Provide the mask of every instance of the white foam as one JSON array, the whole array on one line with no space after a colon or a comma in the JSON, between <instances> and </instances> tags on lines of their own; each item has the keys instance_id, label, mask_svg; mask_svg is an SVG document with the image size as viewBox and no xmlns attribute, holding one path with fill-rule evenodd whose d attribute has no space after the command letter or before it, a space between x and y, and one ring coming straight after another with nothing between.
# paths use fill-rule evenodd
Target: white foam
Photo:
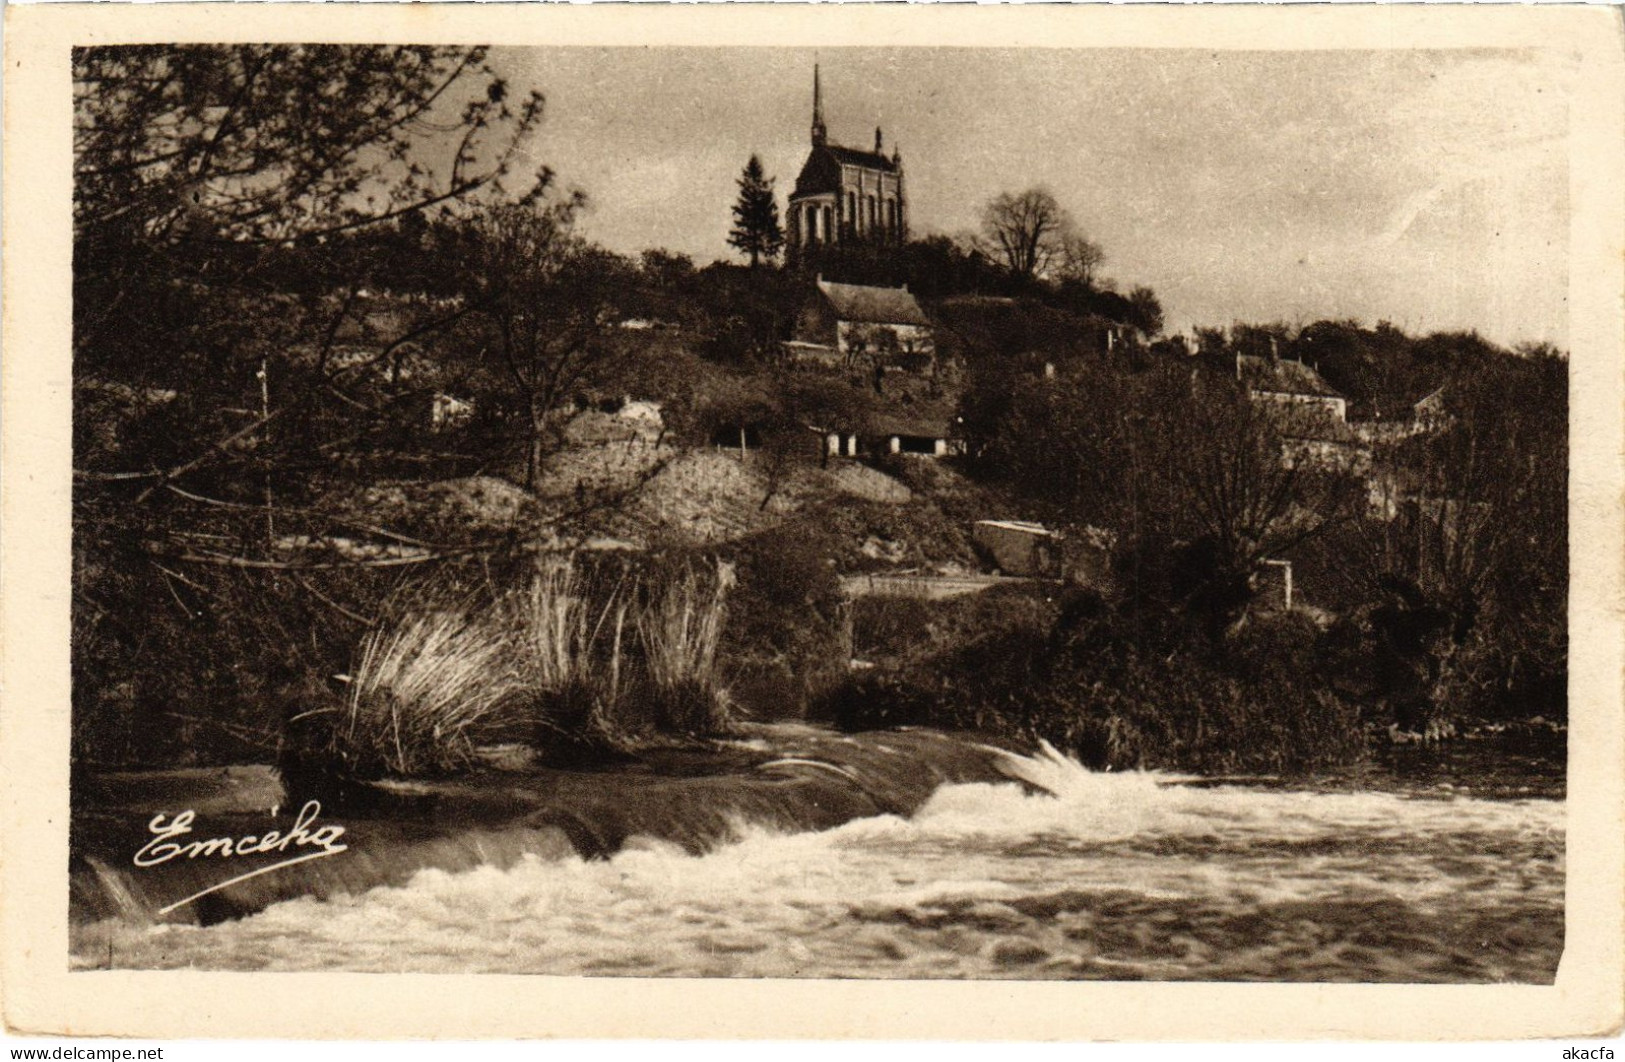
<instances>
[{"instance_id":1,"label":"white foam","mask_svg":"<svg viewBox=\"0 0 1625 1062\"><path fill-rule=\"evenodd\" d=\"M1090 976L1088 963L1153 976L1221 976L1254 970L1236 963L1294 963L1326 942L1292 921L1274 937L1252 931L1218 952L1190 943L1188 956L1122 953L1140 939L1197 940L1165 918L1181 904L1269 919L1281 904L1391 903L1429 919L1506 912L1544 918L1560 906L1562 805L1551 801L1408 800L1388 793L1332 794L1170 785L1167 775L1092 773L1047 748L1032 757L1009 757L1008 769L1038 793L1015 783L943 786L912 819L879 815L820 833L785 834L749 821L734 823L732 840L697 858L654 838L638 838L608 861L524 859L510 870L424 871L403 888L380 888L360 897L279 904L249 919L209 928L100 924L75 933L77 966L117 965L252 968L786 976ZM1426 976L1442 946L1383 958L1372 976ZM1093 922L1096 908L1117 911L1109 924ZM1056 907L1054 915L1028 915L1033 903Z\"/></svg>"}]
</instances>

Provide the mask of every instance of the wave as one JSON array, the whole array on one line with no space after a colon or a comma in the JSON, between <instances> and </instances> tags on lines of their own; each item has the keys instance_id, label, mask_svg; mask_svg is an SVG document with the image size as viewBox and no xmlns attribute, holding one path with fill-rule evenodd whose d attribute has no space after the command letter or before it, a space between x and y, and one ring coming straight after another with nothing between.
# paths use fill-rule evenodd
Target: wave
<instances>
[{"instance_id":1,"label":"wave","mask_svg":"<svg viewBox=\"0 0 1625 1062\"><path fill-rule=\"evenodd\" d=\"M607 858L585 858L578 852L522 853L510 863L418 870L407 881L361 892L279 902L251 917L207 927L102 920L75 930L75 965L260 969L399 970L655 976L955 977L1378 980L1551 980L1562 945L1562 804L1550 801L1417 800L1386 793L1342 794L1185 785L1173 775L1092 773L1048 747L1026 756L988 748L983 764L1000 778L936 785L910 814L878 812L811 833L739 808L702 849L650 833L633 833ZM820 766L780 763L770 775L835 777Z\"/></svg>"}]
</instances>

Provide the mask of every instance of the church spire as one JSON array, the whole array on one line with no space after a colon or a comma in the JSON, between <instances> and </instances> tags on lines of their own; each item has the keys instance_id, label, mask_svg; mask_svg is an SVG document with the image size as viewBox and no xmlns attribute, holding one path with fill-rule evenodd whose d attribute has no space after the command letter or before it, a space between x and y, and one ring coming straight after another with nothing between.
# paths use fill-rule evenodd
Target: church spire
<instances>
[{"instance_id":1,"label":"church spire","mask_svg":"<svg viewBox=\"0 0 1625 1062\"><path fill-rule=\"evenodd\" d=\"M811 130L811 141L814 146L823 146L827 138L822 102L819 66L815 61L814 78L814 89L813 116Z\"/></svg>"}]
</instances>

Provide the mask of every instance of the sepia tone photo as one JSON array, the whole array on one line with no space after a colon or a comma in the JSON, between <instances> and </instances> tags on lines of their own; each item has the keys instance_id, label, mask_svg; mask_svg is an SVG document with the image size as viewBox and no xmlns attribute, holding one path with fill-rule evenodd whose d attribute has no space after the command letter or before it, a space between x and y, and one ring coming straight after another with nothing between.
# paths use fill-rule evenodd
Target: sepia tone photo
<instances>
[{"instance_id":1,"label":"sepia tone photo","mask_svg":"<svg viewBox=\"0 0 1625 1062\"><path fill-rule=\"evenodd\" d=\"M66 583L66 970L545 975L588 979L1555 985L1576 925L1570 908L1571 400L1576 189L1573 50L1526 43L1340 49L821 43L509 44L319 43L75 42L71 70L71 544Z\"/></svg>"}]
</instances>

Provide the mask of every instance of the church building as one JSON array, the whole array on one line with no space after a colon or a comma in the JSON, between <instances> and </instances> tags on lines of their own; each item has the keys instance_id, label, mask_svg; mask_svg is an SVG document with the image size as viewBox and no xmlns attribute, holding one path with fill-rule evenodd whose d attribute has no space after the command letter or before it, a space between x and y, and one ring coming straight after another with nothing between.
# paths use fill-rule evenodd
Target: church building
<instances>
[{"instance_id":1,"label":"church building","mask_svg":"<svg viewBox=\"0 0 1625 1062\"><path fill-rule=\"evenodd\" d=\"M811 252L824 245L863 242L899 244L906 240L907 228L903 165L899 151L895 149L889 157L884 153L882 132L877 126L873 152L833 144L828 138L823 111L819 73L815 64L811 150L789 198L787 233L788 260L792 265L805 261Z\"/></svg>"}]
</instances>

